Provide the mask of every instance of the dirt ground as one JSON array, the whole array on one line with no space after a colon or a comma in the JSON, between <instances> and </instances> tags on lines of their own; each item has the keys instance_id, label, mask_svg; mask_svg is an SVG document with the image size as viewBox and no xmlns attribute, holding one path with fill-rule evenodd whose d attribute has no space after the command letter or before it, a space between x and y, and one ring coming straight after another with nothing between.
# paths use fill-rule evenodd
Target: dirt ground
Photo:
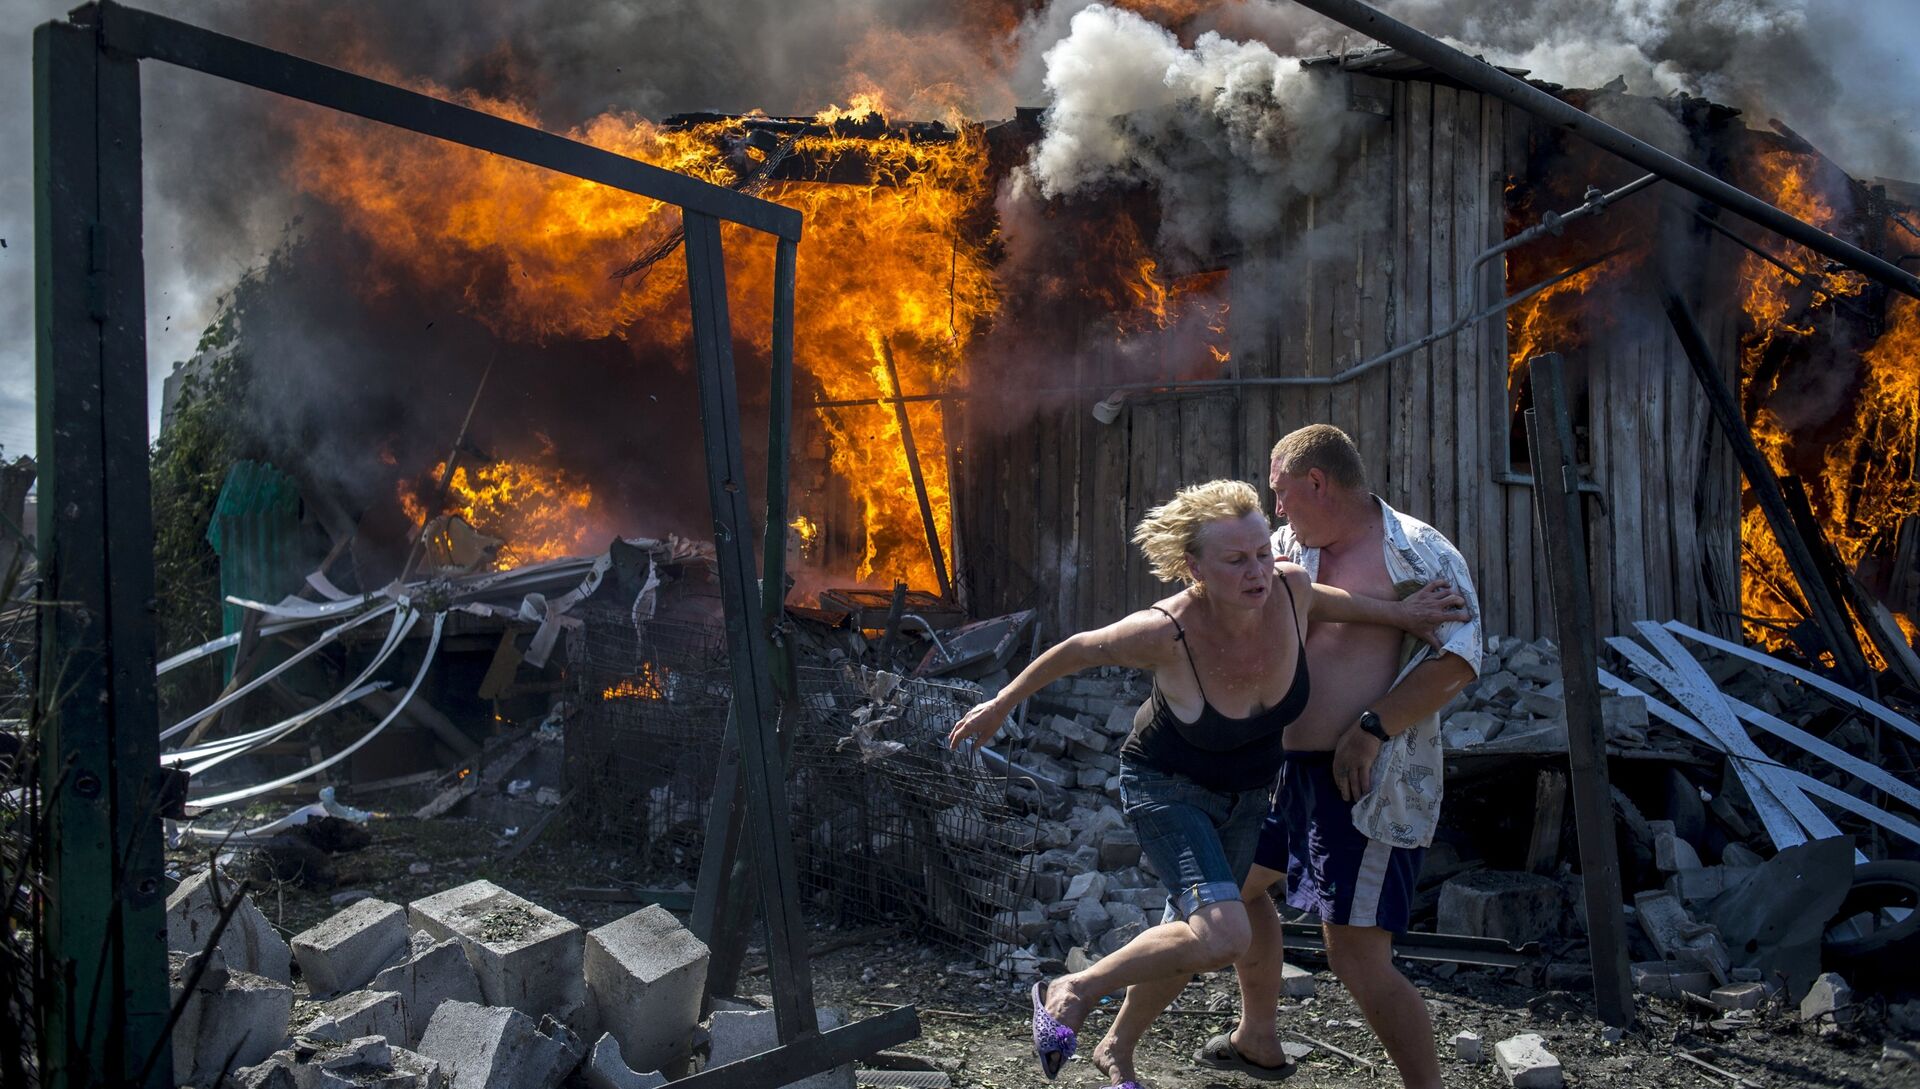
<instances>
[{"instance_id":1,"label":"dirt ground","mask_svg":"<svg viewBox=\"0 0 1920 1089\"><path fill-rule=\"evenodd\" d=\"M1641 997L1639 1024L1617 1042L1609 1042L1585 992L1548 988L1542 969L1481 969L1402 962L1429 1003L1448 1085L1504 1087L1508 1082L1490 1060L1494 1042L1522 1032L1538 1033L1563 1066L1568 1086L1722 1086L1735 1083L1676 1057L1683 1049L1758 1086L1920 1087L1920 1067L1874 1070L1887 1034L1885 1001L1862 995L1854 1024L1824 1036L1786 1007L1761 1010L1749 1024L1727 1024L1714 1011ZM814 958L817 1001L860 1017L905 1002L920 1008L923 1035L895 1050L932 1058L959 1086L997 1089L1045 1084L1032 1055L1023 988L952 949L925 944L899 929L817 923L815 945L841 945ZM636 909L639 905L568 897L570 887L617 884L627 867L623 860L571 839L558 819L538 842L512 861L501 861L494 830L468 820L385 818L373 822L371 845L325 857L331 880L307 885L250 868L254 901L289 937L338 910L333 897L353 889L401 903L483 877L592 928ZM1294 1041L1312 1038L1374 1064L1369 1069L1317 1045L1287 1084L1308 1087L1396 1085L1399 1081L1349 996L1321 961L1304 952L1288 959L1315 972L1316 996L1283 1000L1280 1023ZM1238 1000L1230 972L1196 979L1142 1045L1139 1068L1146 1087L1253 1086L1261 1083L1198 1068L1189 1057L1208 1037L1231 1027ZM1482 1035L1490 1059L1477 1067L1454 1060L1450 1040L1464 1030ZM1059 1085L1097 1087L1105 1081L1082 1056L1061 1073ZM1117 1003L1109 999L1083 1031L1083 1056L1104 1029ZM765 988L764 962L756 949L749 952L744 992ZM871 937L853 946L842 943L856 933ZM177 853L182 867L205 861Z\"/></svg>"}]
</instances>

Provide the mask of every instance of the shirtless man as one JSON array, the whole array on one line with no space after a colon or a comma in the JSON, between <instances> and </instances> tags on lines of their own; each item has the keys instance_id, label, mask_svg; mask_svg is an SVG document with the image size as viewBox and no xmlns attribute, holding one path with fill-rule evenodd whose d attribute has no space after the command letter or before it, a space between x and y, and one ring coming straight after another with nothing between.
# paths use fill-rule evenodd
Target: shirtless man
<instances>
[{"instance_id":1,"label":"shirtless man","mask_svg":"<svg viewBox=\"0 0 1920 1089\"><path fill-rule=\"evenodd\" d=\"M1438 819L1442 770L1438 711L1477 675L1483 645L1477 598L1463 557L1436 529L1395 510L1369 492L1364 467L1350 438L1336 427L1316 424L1285 436L1273 449L1270 477L1278 515L1288 522L1274 535L1275 555L1302 564L1314 581L1378 598L1397 598L1403 585L1445 578L1466 600L1474 619L1441 627L1439 648L1409 648L1398 631L1338 623L1315 624L1306 638L1307 662L1316 682L1304 713L1285 730L1286 762L1245 892L1249 909L1272 914L1253 923L1256 936L1276 935L1237 964L1245 1008L1238 1028L1212 1040L1195 1057L1203 1064L1270 1077L1288 1072L1276 1030L1282 963L1279 919L1265 891L1284 879L1288 904L1321 918L1331 968L1354 998L1410 1089L1438 1089L1441 1078L1430 1019L1418 991L1391 963L1392 934L1407 928L1416 875Z\"/></svg>"}]
</instances>

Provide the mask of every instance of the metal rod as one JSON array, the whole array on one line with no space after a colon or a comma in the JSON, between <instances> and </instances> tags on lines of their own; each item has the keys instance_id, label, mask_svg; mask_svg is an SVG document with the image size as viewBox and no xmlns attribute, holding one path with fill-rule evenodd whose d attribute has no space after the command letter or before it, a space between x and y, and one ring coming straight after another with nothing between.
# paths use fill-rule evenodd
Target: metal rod
<instances>
[{"instance_id":1,"label":"metal rod","mask_svg":"<svg viewBox=\"0 0 1920 1089\"><path fill-rule=\"evenodd\" d=\"M906 406L902 401L902 390L890 341L883 337L879 343L890 388L888 397L896 417L940 593L942 600L952 600L952 590L943 550L923 476Z\"/></svg>"},{"instance_id":2,"label":"metal rod","mask_svg":"<svg viewBox=\"0 0 1920 1089\"><path fill-rule=\"evenodd\" d=\"M1637 194L1660 179L1657 174L1647 174L1611 192L1602 193L1596 188L1589 189L1582 204L1564 213L1548 210L1539 222L1486 249L1471 262L1466 272L1457 312L1467 311L1472 305L1479 286L1479 275L1483 265L1494 258L1544 237L1562 235L1568 225L1599 214L1613 204Z\"/></svg>"},{"instance_id":3,"label":"metal rod","mask_svg":"<svg viewBox=\"0 0 1920 1089\"><path fill-rule=\"evenodd\" d=\"M1816 227L1517 78L1386 15L1361 0L1295 0L1299 4L1396 49L1471 88L1507 102L1725 208L1912 297L1920 298L1920 278Z\"/></svg>"},{"instance_id":4,"label":"metal rod","mask_svg":"<svg viewBox=\"0 0 1920 1089\"><path fill-rule=\"evenodd\" d=\"M1829 593L1814 557L1797 530L1771 464L1759 450L1735 399L1723 378L1689 305L1676 289L1669 284L1662 286L1667 315L1712 412L1728 442L1809 605L1811 619L1834 658L1835 670L1850 687L1858 689L1867 684L1868 676L1864 655L1840 606Z\"/></svg>"},{"instance_id":5,"label":"metal rod","mask_svg":"<svg viewBox=\"0 0 1920 1089\"><path fill-rule=\"evenodd\" d=\"M801 231L801 214L793 209L544 131L141 10L104 0L76 11L75 20L99 26L104 46L132 57L156 59L346 113L519 160L797 241Z\"/></svg>"},{"instance_id":6,"label":"metal rod","mask_svg":"<svg viewBox=\"0 0 1920 1089\"><path fill-rule=\"evenodd\" d=\"M1537 523L1546 553L1551 601L1562 653L1570 776L1596 1001L1602 1019L1611 1026L1629 1026L1635 1015L1622 904L1622 886L1607 765L1605 728L1601 717L1593 603L1572 425L1561 356L1547 353L1528 362L1534 406L1524 413L1535 479Z\"/></svg>"},{"instance_id":7,"label":"metal rod","mask_svg":"<svg viewBox=\"0 0 1920 1089\"><path fill-rule=\"evenodd\" d=\"M435 500L418 531L400 575L400 582L409 581L418 561L428 548L428 528L434 519L444 514L458 455L468 436L470 425L498 354L496 349L483 371L441 472Z\"/></svg>"}]
</instances>

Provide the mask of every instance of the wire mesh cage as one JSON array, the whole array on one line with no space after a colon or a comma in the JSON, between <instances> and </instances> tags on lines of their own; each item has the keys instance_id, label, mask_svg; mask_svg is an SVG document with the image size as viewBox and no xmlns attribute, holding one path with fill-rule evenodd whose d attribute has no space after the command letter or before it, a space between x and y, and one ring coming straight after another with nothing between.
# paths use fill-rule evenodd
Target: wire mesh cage
<instances>
[{"instance_id":1,"label":"wire mesh cage","mask_svg":"<svg viewBox=\"0 0 1920 1089\"><path fill-rule=\"evenodd\" d=\"M797 868L808 909L844 921L897 923L939 943L994 962L1013 940L1011 915L1026 903L1036 822L1010 798L1006 779L945 748L945 732L980 696L969 685L906 679L845 665L837 668L804 666L798 670L799 702L788 761ZM626 610L588 606L575 611L583 622L569 640L571 687L580 709L567 730L567 756L576 834L625 852L632 871L651 884L690 881L697 877L706 819L723 742L730 690L723 634L716 628L659 620L636 623Z\"/></svg>"}]
</instances>

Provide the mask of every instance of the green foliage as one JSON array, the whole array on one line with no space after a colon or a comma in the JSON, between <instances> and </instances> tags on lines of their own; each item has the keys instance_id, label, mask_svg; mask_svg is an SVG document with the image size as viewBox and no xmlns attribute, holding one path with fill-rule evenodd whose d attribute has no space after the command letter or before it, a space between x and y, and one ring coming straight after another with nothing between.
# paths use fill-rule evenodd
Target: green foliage
<instances>
[{"instance_id":1,"label":"green foliage","mask_svg":"<svg viewBox=\"0 0 1920 1089\"><path fill-rule=\"evenodd\" d=\"M250 455L250 442L239 425L250 378L250 364L239 338L246 303L259 287L259 276L250 272L222 302L219 315L202 336L193 373L184 383L169 424L151 449L151 477L160 653L163 657L220 635L221 609L218 560L205 534L225 477L234 462Z\"/></svg>"}]
</instances>

